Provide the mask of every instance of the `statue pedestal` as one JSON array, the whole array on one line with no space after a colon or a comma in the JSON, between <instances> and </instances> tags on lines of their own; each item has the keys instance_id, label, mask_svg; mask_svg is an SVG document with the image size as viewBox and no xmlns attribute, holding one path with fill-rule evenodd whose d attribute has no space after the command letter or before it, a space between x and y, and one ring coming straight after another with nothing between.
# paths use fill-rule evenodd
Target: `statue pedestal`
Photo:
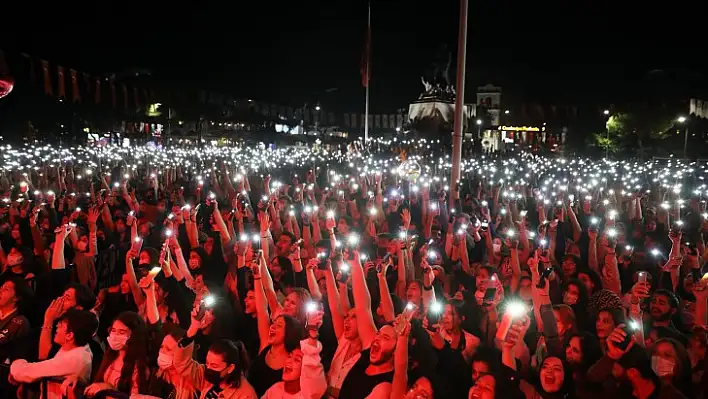
<instances>
[{"instance_id":1,"label":"statue pedestal","mask_svg":"<svg viewBox=\"0 0 708 399\"><path fill-rule=\"evenodd\" d=\"M454 99L443 99L438 96L429 96L423 95L417 100L409 104L409 109L408 118L413 129L424 134L433 134L448 133L452 131L454 126L454 122L455 104ZM464 126L469 116L467 114L468 108L466 105L463 110L465 117L463 123Z\"/></svg>"}]
</instances>

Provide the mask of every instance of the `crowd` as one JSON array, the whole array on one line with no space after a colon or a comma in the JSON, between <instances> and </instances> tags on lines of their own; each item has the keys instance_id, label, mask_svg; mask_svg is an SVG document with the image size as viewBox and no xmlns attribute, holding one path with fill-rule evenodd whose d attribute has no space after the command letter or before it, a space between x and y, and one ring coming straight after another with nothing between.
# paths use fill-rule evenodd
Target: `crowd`
<instances>
[{"instance_id":1,"label":"crowd","mask_svg":"<svg viewBox=\"0 0 708 399\"><path fill-rule=\"evenodd\" d=\"M708 232L706 168L677 160L645 162L548 158L522 153L464 159L462 181L450 182L450 157L436 154L429 141L412 141L374 152L323 149L90 147L0 146L0 266L0 397L89 398L336 398L340 399L525 398L707 398L708 275L704 238Z\"/></svg>"}]
</instances>

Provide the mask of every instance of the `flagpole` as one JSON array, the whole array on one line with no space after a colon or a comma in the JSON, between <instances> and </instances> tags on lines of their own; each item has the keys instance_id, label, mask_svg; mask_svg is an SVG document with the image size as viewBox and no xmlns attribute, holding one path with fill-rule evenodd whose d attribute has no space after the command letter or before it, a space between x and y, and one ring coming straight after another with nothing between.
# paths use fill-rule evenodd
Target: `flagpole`
<instances>
[{"instance_id":1,"label":"flagpole","mask_svg":"<svg viewBox=\"0 0 708 399\"><path fill-rule=\"evenodd\" d=\"M367 43L366 66L365 70L366 74L365 78L367 83L365 89L366 89L365 100L365 127L364 131L365 145L366 146L368 142L369 132L368 133L369 127L369 94L370 62L370 46L371 14L370 2L371 1L367 2L368 7L367 30Z\"/></svg>"},{"instance_id":2,"label":"flagpole","mask_svg":"<svg viewBox=\"0 0 708 399\"><path fill-rule=\"evenodd\" d=\"M460 0L460 14L458 38L458 54L457 65L456 88L456 94L454 114L454 129L452 139L452 167L450 184L456 184L460 181L461 175L461 167L462 141L464 125L464 101L465 79L466 55L468 15L468 0ZM450 196L450 209L454 208L456 197Z\"/></svg>"}]
</instances>

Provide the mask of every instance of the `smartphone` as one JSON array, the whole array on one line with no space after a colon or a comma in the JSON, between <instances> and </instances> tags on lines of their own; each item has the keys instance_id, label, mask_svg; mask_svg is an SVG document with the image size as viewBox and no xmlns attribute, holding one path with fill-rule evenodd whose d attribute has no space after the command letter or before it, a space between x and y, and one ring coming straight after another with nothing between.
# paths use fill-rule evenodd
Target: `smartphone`
<instances>
[{"instance_id":1,"label":"smartphone","mask_svg":"<svg viewBox=\"0 0 708 399\"><path fill-rule=\"evenodd\" d=\"M403 312L404 316L406 317L408 321L412 320L412 319L416 312L418 308L419 307L411 302L408 302L405 307L404 311Z\"/></svg>"},{"instance_id":2,"label":"smartphone","mask_svg":"<svg viewBox=\"0 0 708 399\"><path fill-rule=\"evenodd\" d=\"M152 279L154 282L155 277L162 271L162 268L158 266L154 266L148 273L148 278Z\"/></svg>"},{"instance_id":3,"label":"smartphone","mask_svg":"<svg viewBox=\"0 0 708 399\"><path fill-rule=\"evenodd\" d=\"M350 267L348 263L344 262L343 261L339 268L340 279L339 282L343 284L346 284L349 276L350 271Z\"/></svg>"},{"instance_id":4,"label":"smartphone","mask_svg":"<svg viewBox=\"0 0 708 399\"><path fill-rule=\"evenodd\" d=\"M443 310L444 309L442 303L436 301L436 302L431 303L427 313L426 317L428 321L428 325L427 329L430 331L436 331L434 326L439 323Z\"/></svg>"},{"instance_id":5,"label":"smartphone","mask_svg":"<svg viewBox=\"0 0 708 399\"><path fill-rule=\"evenodd\" d=\"M497 289L495 284L496 280L496 277L492 276L487 282L487 286L483 300L483 303L491 303L494 301L496 294Z\"/></svg>"},{"instance_id":6,"label":"smartphone","mask_svg":"<svg viewBox=\"0 0 708 399\"><path fill-rule=\"evenodd\" d=\"M524 303L517 301L511 301L506 305L506 309L499 327L497 330L496 338L502 342L506 341L508 333L514 320L519 318L525 314L529 310Z\"/></svg>"},{"instance_id":7,"label":"smartphone","mask_svg":"<svg viewBox=\"0 0 708 399\"><path fill-rule=\"evenodd\" d=\"M623 328L626 334L625 338L622 342L614 344L619 348L623 350L627 348L631 341L633 335L639 330L639 323L631 319L630 318Z\"/></svg>"},{"instance_id":8,"label":"smartphone","mask_svg":"<svg viewBox=\"0 0 708 399\"><path fill-rule=\"evenodd\" d=\"M131 245L131 250L135 251L138 255L139 254L142 248L143 243L143 239L140 237L135 237L132 242Z\"/></svg>"},{"instance_id":9,"label":"smartphone","mask_svg":"<svg viewBox=\"0 0 708 399\"><path fill-rule=\"evenodd\" d=\"M641 283L646 283L647 281L647 272L645 271L639 271L638 274L638 282Z\"/></svg>"},{"instance_id":10,"label":"smartphone","mask_svg":"<svg viewBox=\"0 0 708 399\"><path fill-rule=\"evenodd\" d=\"M319 260L318 267L319 270L326 270L327 268L327 253L325 252L321 252L317 254L317 259Z\"/></svg>"},{"instance_id":11,"label":"smartphone","mask_svg":"<svg viewBox=\"0 0 708 399\"><path fill-rule=\"evenodd\" d=\"M195 315L195 319L200 320L202 320L207 310L211 309L214 304L215 304L216 300L216 298L212 295L207 295L200 303L198 311L196 317Z\"/></svg>"}]
</instances>

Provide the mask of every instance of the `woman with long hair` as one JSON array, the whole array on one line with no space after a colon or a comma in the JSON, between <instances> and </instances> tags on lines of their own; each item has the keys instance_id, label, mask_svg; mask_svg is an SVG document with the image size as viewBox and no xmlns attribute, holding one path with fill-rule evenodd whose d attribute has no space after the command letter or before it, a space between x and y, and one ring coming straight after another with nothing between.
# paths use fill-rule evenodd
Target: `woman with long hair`
<instances>
[{"instance_id":1,"label":"woman with long hair","mask_svg":"<svg viewBox=\"0 0 708 399\"><path fill-rule=\"evenodd\" d=\"M157 397L176 399L198 399L198 394L197 388L190 379L185 377L177 367L174 360L176 351L180 349L178 345L181 339L185 336L186 332L177 325L170 323L162 326L161 331L164 335L158 352L156 372L151 377L149 388L150 394Z\"/></svg>"},{"instance_id":2,"label":"woman with long hair","mask_svg":"<svg viewBox=\"0 0 708 399\"><path fill-rule=\"evenodd\" d=\"M691 366L690 359L684 346L676 340L671 338L661 338L655 342L650 351L651 357L652 368L660 380L663 385L672 385L687 397L693 397L693 393Z\"/></svg>"},{"instance_id":3,"label":"woman with long hair","mask_svg":"<svg viewBox=\"0 0 708 399\"><path fill-rule=\"evenodd\" d=\"M196 307L192 313L192 319L191 324L184 337L179 342L173 353L172 364L178 373L201 392L200 399L221 397L228 398L257 399L256 393L245 377L249 367L250 363L246 349L240 341L234 342L227 339L220 339L215 341L210 345L205 364L201 364L193 359L192 354L194 347L194 339L198 332L211 322L209 312L202 317L198 317L199 311Z\"/></svg>"},{"instance_id":4,"label":"woman with long hair","mask_svg":"<svg viewBox=\"0 0 708 399\"><path fill-rule=\"evenodd\" d=\"M89 397L95 397L100 391L113 390L130 395L148 392L149 371L147 362L148 346L148 335L146 325L142 318L135 312L122 312L114 321L110 328L107 340L108 344L103 360L94 378L94 382L85 389L84 394Z\"/></svg>"},{"instance_id":5,"label":"woman with long hair","mask_svg":"<svg viewBox=\"0 0 708 399\"><path fill-rule=\"evenodd\" d=\"M282 311L271 323L271 319L265 292L260 277L267 273L264 257L260 255L259 264L253 267L254 288L255 294L258 332L260 340L260 345L258 356L254 361L249 380L260 398L273 385L282 380L282 372L291 352L300 347L300 341L304 335L304 330L300 322L295 317L291 316L291 312L296 311L296 307L304 309L304 304L294 304L287 301Z\"/></svg>"}]
</instances>

